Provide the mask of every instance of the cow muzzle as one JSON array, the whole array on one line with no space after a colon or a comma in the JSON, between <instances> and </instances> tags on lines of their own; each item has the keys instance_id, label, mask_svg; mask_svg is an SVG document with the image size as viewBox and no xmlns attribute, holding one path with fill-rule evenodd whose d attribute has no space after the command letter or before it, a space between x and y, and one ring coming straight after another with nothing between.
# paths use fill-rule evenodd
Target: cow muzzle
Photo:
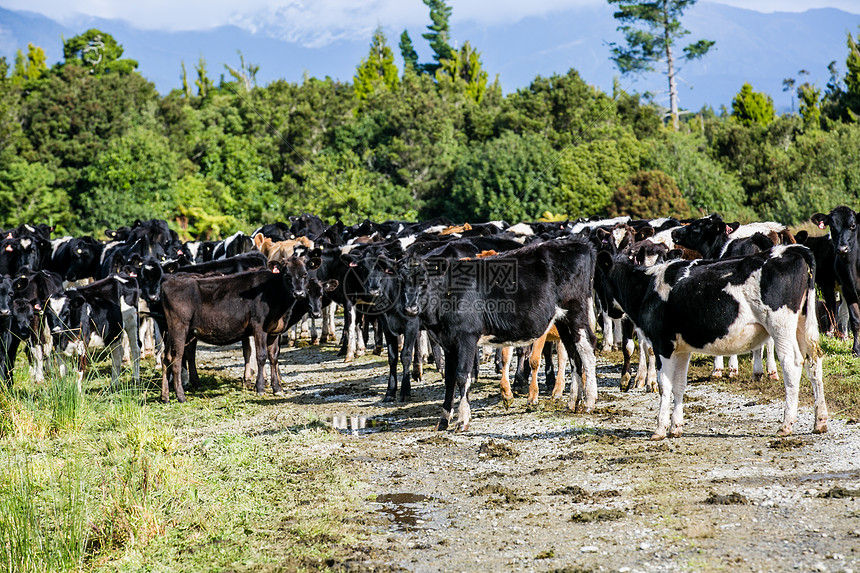
<instances>
[{"instance_id":1,"label":"cow muzzle","mask_svg":"<svg viewBox=\"0 0 860 573\"><path fill-rule=\"evenodd\" d=\"M417 316L419 313L419 308L416 306L408 306L404 308L404 312L409 316Z\"/></svg>"},{"instance_id":2,"label":"cow muzzle","mask_svg":"<svg viewBox=\"0 0 860 573\"><path fill-rule=\"evenodd\" d=\"M7 317L11 315L11 310L7 309L2 309L4 310L0 310L0 317Z\"/></svg>"},{"instance_id":3,"label":"cow muzzle","mask_svg":"<svg viewBox=\"0 0 860 573\"><path fill-rule=\"evenodd\" d=\"M295 291L294 293L294 297L298 299L302 299L307 298L307 294L305 290L301 290L299 291Z\"/></svg>"}]
</instances>

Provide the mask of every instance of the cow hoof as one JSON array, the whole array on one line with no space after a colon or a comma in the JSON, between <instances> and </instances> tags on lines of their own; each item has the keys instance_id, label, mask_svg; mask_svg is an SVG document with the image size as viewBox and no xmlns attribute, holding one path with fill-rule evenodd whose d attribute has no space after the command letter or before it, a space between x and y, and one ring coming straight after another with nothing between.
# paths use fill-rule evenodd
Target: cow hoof
<instances>
[{"instance_id":1,"label":"cow hoof","mask_svg":"<svg viewBox=\"0 0 860 573\"><path fill-rule=\"evenodd\" d=\"M784 437L788 436L792 434L792 430L791 427L787 427L783 426L777 431L776 435L780 437Z\"/></svg>"},{"instance_id":2,"label":"cow hoof","mask_svg":"<svg viewBox=\"0 0 860 573\"><path fill-rule=\"evenodd\" d=\"M285 394L283 390L279 390L272 393L274 394L272 395L280 397L285 396Z\"/></svg>"},{"instance_id":3,"label":"cow hoof","mask_svg":"<svg viewBox=\"0 0 860 573\"><path fill-rule=\"evenodd\" d=\"M553 401L559 401L563 399L563 394L561 393L559 394L553 394L550 399Z\"/></svg>"},{"instance_id":4,"label":"cow hoof","mask_svg":"<svg viewBox=\"0 0 860 573\"><path fill-rule=\"evenodd\" d=\"M665 439L665 434L655 433L650 437L651 442L652 441L660 441Z\"/></svg>"},{"instance_id":5,"label":"cow hoof","mask_svg":"<svg viewBox=\"0 0 860 573\"><path fill-rule=\"evenodd\" d=\"M384 403L386 403L395 402L396 398L394 395L390 395L386 394L382 401Z\"/></svg>"},{"instance_id":6,"label":"cow hoof","mask_svg":"<svg viewBox=\"0 0 860 573\"><path fill-rule=\"evenodd\" d=\"M448 419L442 418L441 418L435 427L434 430L439 431L447 431L449 423Z\"/></svg>"},{"instance_id":7,"label":"cow hoof","mask_svg":"<svg viewBox=\"0 0 860 573\"><path fill-rule=\"evenodd\" d=\"M401 394L399 400L401 403L410 401L411 397L411 394Z\"/></svg>"},{"instance_id":8,"label":"cow hoof","mask_svg":"<svg viewBox=\"0 0 860 573\"><path fill-rule=\"evenodd\" d=\"M764 373L762 372L754 372L753 375L753 380L756 381L760 381L764 377Z\"/></svg>"},{"instance_id":9,"label":"cow hoof","mask_svg":"<svg viewBox=\"0 0 860 573\"><path fill-rule=\"evenodd\" d=\"M373 352L373 355L381 355L382 351L382 348L380 347L378 348L374 348Z\"/></svg>"},{"instance_id":10,"label":"cow hoof","mask_svg":"<svg viewBox=\"0 0 860 573\"><path fill-rule=\"evenodd\" d=\"M629 373L626 373L621 376L620 383L620 389L622 392L626 392L630 390L630 383L631 377Z\"/></svg>"},{"instance_id":11,"label":"cow hoof","mask_svg":"<svg viewBox=\"0 0 860 573\"><path fill-rule=\"evenodd\" d=\"M723 376L723 372L720 368L719 370L713 370L711 374L711 378L722 378Z\"/></svg>"},{"instance_id":12,"label":"cow hoof","mask_svg":"<svg viewBox=\"0 0 860 573\"><path fill-rule=\"evenodd\" d=\"M354 357L355 356L351 356L347 355L344 360L344 363L350 363L353 361Z\"/></svg>"},{"instance_id":13,"label":"cow hoof","mask_svg":"<svg viewBox=\"0 0 860 573\"><path fill-rule=\"evenodd\" d=\"M737 377L738 375L738 371L734 369L730 369L727 375L727 376L729 379L733 379Z\"/></svg>"},{"instance_id":14,"label":"cow hoof","mask_svg":"<svg viewBox=\"0 0 860 573\"><path fill-rule=\"evenodd\" d=\"M469 425L468 423L464 424L462 422L458 422L455 428L455 432L458 433L467 432L469 429Z\"/></svg>"},{"instance_id":15,"label":"cow hoof","mask_svg":"<svg viewBox=\"0 0 860 573\"><path fill-rule=\"evenodd\" d=\"M670 438L680 438L682 435L682 431L679 429L673 429L668 434Z\"/></svg>"},{"instance_id":16,"label":"cow hoof","mask_svg":"<svg viewBox=\"0 0 860 573\"><path fill-rule=\"evenodd\" d=\"M828 430L828 425L826 421L818 423L816 423L813 433L817 434L826 433Z\"/></svg>"},{"instance_id":17,"label":"cow hoof","mask_svg":"<svg viewBox=\"0 0 860 573\"><path fill-rule=\"evenodd\" d=\"M779 380L779 375L777 371L773 371L768 373L768 377L770 380L777 381Z\"/></svg>"}]
</instances>

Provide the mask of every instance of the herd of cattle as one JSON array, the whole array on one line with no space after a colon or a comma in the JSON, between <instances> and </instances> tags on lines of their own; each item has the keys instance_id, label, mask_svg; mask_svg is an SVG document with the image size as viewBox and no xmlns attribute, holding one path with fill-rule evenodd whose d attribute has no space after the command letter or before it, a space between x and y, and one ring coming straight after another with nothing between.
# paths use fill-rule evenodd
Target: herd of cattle
<instances>
[{"instance_id":1,"label":"herd of cattle","mask_svg":"<svg viewBox=\"0 0 860 573\"><path fill-rule=\"evenodd\" d=\"M455 225L446 220L328 225L308 214L216 242L181 242L164 221L152 220L106 232L107 243L88 236L52 239L48 225L24 225L4 232L0 248L0 378L11 385L17 349L24 342L33 379L44 381L46 361L63 371L73 364L80 385L90 348L104 347L112 354L112 383L117 383L125 353L138 380L141 346L153 338L162 370L161 400L168 401L170 380L180 403L197 382L195 348L198 341L221 346L242 341L246 383L254 378L257 393L265 390L264 365L269 360L272 392L281 394L278 362L282 333L310 318L316 340L315 320L323 318L323 339L333 337L335 305L344 308L342 351L348 361L363 350L369 326L375 328L377 352L386 347L390 372L384 401L410 399L411 381L429 358L444 374L445 392L438 429L448 429L454 416L455 393L460 392L456 428L466 430L471 422L470 387L477 374L480 350L487 345L496 346L503 401L513 401L507 371L517 348L516 381L530 379L528 403L538 400L537 371L542 354L547 357L547 384L556 399L563 393L566 355L573 359L568 408L592 410L597 398L595 327L600 317L606 349L618 342L623 352L622 390L631 387L630 362L636 335L640 342L640 365L634 385L649 385L661 393L655 440L682 434L683 400L691 352L716 355L714 375L722 375L724 355L729 357L728 376L737 374L737 355L753 351L755 376L764 376L763 349L768 347L767 375L778 380L774 352L781 362L787 400L779 435L789 435L797 416L798 383L805 368L815 394L815 432L827 431L828 412L824 398L819 330L839 332L837 292L848 314L855 355L860 355L860 254L857 243L857 213L843 206L810 219L830 236L793 235L778 223L728 224L717 215L693 220L616 218L509 225L503 222ZM552 341L558 341L559 370L551 372Z\"/></svg>"}]
</instances>

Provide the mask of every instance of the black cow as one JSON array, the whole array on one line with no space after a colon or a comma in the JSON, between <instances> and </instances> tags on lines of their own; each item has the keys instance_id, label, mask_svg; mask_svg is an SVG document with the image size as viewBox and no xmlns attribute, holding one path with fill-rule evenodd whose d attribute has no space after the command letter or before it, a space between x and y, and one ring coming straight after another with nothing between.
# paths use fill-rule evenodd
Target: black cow
<instances>
[{"instance_id":1,"label":"black cow","mask_svg":"<svg viewBox=\"0 0 860 573\"><path fill-rule=\"evenodd\" d=\"M51 296L47 303L47 316L55 347L67 356L78 356L77 379L80 388L87 361L87 349L104 347L110 351L112 362L111 378L113 387L117 386L122 364L122 336L124 332L129 339L134 381L139 382L140 347L138 341L138 305L139 291L135 279L118 276L112 276L84 286Z\"/></svg>"},{"instance_id":2,"label":"black cow","mask_svg":"<svg viewBox=\"0 0 860 573\"><path fill-rule=\"evenodd\" d=\"M237 232L226 239L216 244L213 254L213 260L223 259L241 254L250 252L254 250L254 244L252 238L241 232Z\"/></svg>"},{"instance_id":3,"label":"black cow","mask_svg":"<svg viewBox=\"0 0 860 573\"><path fill-rule=\"evenodd\" d=\"M681 435L683 423L683 397L687 382L687 369L692 352L714 355L748 352L764 345L769 336L774 339L785 379L786 401L783 422L778 433L783 436L790 434L797 415L798 387L804 365L813 387L816 414L814 432L826 432L828 416L822 381L822 353L818 343L814 284L815 260L806 246L776 246L770 251L747 256L708 262L675 261L646 268L635 265L626 258L603 253L598 254L598 266L603 270L599 290L606 301L617 302L652 344L656 358L661 396L657 427L651 439L658 440ZM669 411L674 398L674 410Z\"/></svg>"},{"instance_id":4,"label":"black cow","mask_svg":"<svg viewBox=\"0 0 860 573\"><path fill-rule=\"evenodd\" d=\"M256 392L261 395L264 391L265 382L263 369L268 355L270 363L273 394L282 394L278 369L279 336L287 327L287 322L296 300L307 296L307 270L303 259L295 257L283 264L271 263L272 270L253 270L233 275L209 277L184 274L168 276L162 284L161 298L168 334L167 356L163 363L162 391L161 398L166 403L169 399L168 374L172 372L177 401L184 402L186 398L181 383L181 368L187 342L194 338L210 344L227 345L254 336L257 364ZM246 363L250 357L246 351Z\"/></svg>"},{"instance_id":5,"label":"black cow","mask_svg":"<svg viewBox=\"0 0 860 573\"><path fill-rule=\"evenodd\" d=\"M821 228L830 227L830 237L835 255L833 265L836 280L840 284L844 302L848 305L849 315L849 324L853 337L853 352L854 356L860 356L860 247L858 241L858 214L847 206L838 206L828 214L816 213L812 215L811 220Z\"/></svg>"},{"instance_id":6,"label":"black cow","mask_svg":"<svg viewBox=\"0 0 860 573\"><path fill-rule=\"evenodd\" d=\"M68 237L52 241L53 249L51 259L47 265L48 269L61 275L65 281L73 282L99 276L99 265L104 244L88 236L78 238Z\"/></svg>"},{"instance_id":7,"label":"black cow","mask_svg":"<svg viewBox=\"0 0 860 573\"><path fill-rule=\"evenodd\" d=\"M816 260L816 282L823 300L823 313L819 312L819 320L826 319L827 329L826 334L841 336L845 334L840 328L838 324L839 311L836 300L837 278L835 269L836 259L836 254L831 236L827 235L819 236L809 236L807 231L803 230L797 233L795 237L797 242L810 248Z\"/></svg>"},{"instance_id":8,"label":"black cow","mask_svg":"<svg viewBox=\"0 0 860 573\"><path fill-rule=\"evenodd\" d=\"M528 344L540 337L555 323L562 341L575 357L575 377L580 377L580 382L571 384L570 408L575 409L581 397L578 392L580 384L585 386L585 407L590 410L596 402L595 343L592 294L595 256L594 248L579 237L531 245L502 255L473 260L425 259L409 258L399 264L404 273L402 287L403 307L406 314L418 317L444 351L446 392L437 429L446 430L452 418L455 389L459 388L461 398L457 426L461 430L468 429L471 419L469 400L472 373L478 344Z\"/></svg>"}]
</instances>

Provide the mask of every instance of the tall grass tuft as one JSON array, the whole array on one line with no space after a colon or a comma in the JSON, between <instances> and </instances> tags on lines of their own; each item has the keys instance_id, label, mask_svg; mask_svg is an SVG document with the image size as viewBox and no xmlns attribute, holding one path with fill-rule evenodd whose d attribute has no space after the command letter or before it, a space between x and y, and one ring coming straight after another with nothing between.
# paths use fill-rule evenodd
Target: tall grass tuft
<instances>
[{"instance_id":1,"label":"tall grass tuft","mask_svg":"<svg viewBox=\"0 0 860 573\"><path fill-rule=\"evenodd\" d=\"M37 460L30 453L18 453L6 457L6 462L0 470L0 571L32 573L78 569L83 563L87 546L89 522L84 487L83 466L78 460L68 461L57 467L49 463L40 475Z\"/></svg>"}]
</instances>

